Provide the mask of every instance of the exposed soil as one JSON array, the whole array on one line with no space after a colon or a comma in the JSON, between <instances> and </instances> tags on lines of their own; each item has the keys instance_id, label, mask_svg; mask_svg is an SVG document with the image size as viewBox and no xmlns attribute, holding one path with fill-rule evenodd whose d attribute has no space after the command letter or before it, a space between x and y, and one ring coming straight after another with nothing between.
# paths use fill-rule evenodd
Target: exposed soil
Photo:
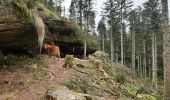
<instances>
[{"instance_id":1,"label":"exposed soil","mask_svg":"<svg viewBox=\"0 0 170 100\"><path fill-rule=\"evenodd\" d=\"M34 78L32 74L26 73L27 72L23 69L22 68L18 69L13 69L12 71L6 70L0 70L0 100L38 100L42 97L43 97L47 89L52 85L62 84L68 81L71 76L72 72L72 69L69 69L61 66L65 65L64 64L64 59L60 59L58 62L57 59L52 59L48 61L48 68L45 69L46 72L50 72L46 75L50 77L38 81L35 79Z\"/></svg>"}]
</instances>

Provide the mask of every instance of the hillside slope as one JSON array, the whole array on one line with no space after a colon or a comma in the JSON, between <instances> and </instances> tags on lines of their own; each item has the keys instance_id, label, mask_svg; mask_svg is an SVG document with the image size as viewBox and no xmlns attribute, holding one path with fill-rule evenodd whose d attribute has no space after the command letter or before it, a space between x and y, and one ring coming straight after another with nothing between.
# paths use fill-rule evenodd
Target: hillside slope
<instances>
[{"instance_id":1,"label":"hillside slope","mask_svg":"<svg viewBox=\"0 0 170 100\"><path fill-rule=\"evenodd\" d=\"M31 58L20 56L12 57L15 58L15 65L12 61L11 64L4 64L0 71L0 78L1 76L0 85L1 88L0 93L0 100L24 100L40 100L71 100L75 99L82 100L133 100L131 99L140 100L162 100L162 86L158 87L160 91L155 90L153 85L151 85L149 79L140 79L136 78L126 66L122 66L118 64L111 65L107 56L103 53L99 51L89 56L87 60L83 60L76 58L71 57L73 56L68 56L64 59L60 59L60 61L54 58L50 58L45 55L38 56L35 58ZM70 67L66 67L66 64L70 65ZM11 60L11 56L7 58Z\"/></svg>"}]
</instances>

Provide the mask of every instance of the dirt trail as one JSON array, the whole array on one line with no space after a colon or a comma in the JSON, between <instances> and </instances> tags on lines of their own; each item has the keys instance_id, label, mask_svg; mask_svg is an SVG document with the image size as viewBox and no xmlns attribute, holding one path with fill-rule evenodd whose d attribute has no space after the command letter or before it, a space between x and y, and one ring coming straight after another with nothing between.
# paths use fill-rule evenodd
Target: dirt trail
<instances>
[{"instance_id":1,"label":"dirt trail","mask_svg":"<svg viewBox=\"0 0 170 100\"><path fill-rule=\"evenodd\" d=\"M38 100L43 96L50 85L54 85L61 84L67 82L70 77L72 73L71 74L72 70L71 72L72 69L67 69L61 66L65 65L64 64L64 59L60 59L60 61L56 61L58 60L56 59L52 61L47 62L50 64L48 64L49 68L48 69L51 73L51 77L47 80L42 81L36 84L33 84L27 88L17 92L12 95L13 96L8 97L8 100ZM4 100L6 98L0 98L0 100Z\"/></svg>"}]
</instances>

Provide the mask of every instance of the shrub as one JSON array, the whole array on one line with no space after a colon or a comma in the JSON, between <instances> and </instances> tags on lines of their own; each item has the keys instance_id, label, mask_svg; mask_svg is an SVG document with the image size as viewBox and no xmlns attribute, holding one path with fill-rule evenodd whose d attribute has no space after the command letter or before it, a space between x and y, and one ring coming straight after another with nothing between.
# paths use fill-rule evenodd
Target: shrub
<instances>
[{"instance_id":1,"label":"shrub","mask_svg":"<svg viewBox=\"0 0 170 100\"><path fill-rule=\"evenodd\" d=\"M103 64L103 68L105 72L111 76L115 75L114 74L114 71L109 65L105 64Z\"/></svg>"},{"instance_id":2,"label":"shrub","mask_svg":"<svg viewBox=\"0 0 170 100\"><path fill-rule=\"evenodd\" d=\"M71 27L75 33L75 36L74 41L79 43L83 43L86 39L87 47L93 48L97 48L98 46L97 38L90 34L87 34L86 31L82 30L73 20L70 20L71 24Z\"/></svg>"},{"instance_id":3,"label":"shrub","mask_svg":"<svg viewBox=\"0 0 170 100\"><path fill-rule=\"evenodd\" d=\"M116 72L113 76L114 80L117 82L122 84L127 81L127 76L126 78L125 74L118 72Z\"/></svg>"},{"instance_id":4,"label":"shrub","mask_svg":"<svg viewBox=\"0 0 170 100\"><path fill-rule=\"evenodd\" d=\"M95 58L105 60L105 59L109 60L111 60L107 58L109 58L108 54L105 53L101 51L97 51L91 55L95 57Z\"/></svg>"},{"instance_id":5,"label":"shrub","mask_svg":"<svg viewBox=\"0 0 170 100\"><path fill-rule=\"evenodd\" d=\"M120 72L132 77L134 76L131 70L130 71L130 67L129 69L128 67L117 64L114 68L115 68L116 71Z\"/></svg>"},{"instance_id":6,"label":"shrub","mask_svg":"<svg viewBox=\"0 0 170 100\"><path fill-rule=\"evenodd\" d=\"M152 93L154 89L152 87L146 86L141 86L138 90L136 94L148 94Z\"/></svg>"},{"instance_id":7,"label":"shrub","mask_svg":"<svg viewBox=\"0 0 170 100\"><path fill-rule=\"evenodd\" d=\"M126 83L125 86L126 91L127 89L128 94L132 94L133 96L136 95L139 88L133 84Z\"/></svg>"},{"instance_id":8,"label":"shrub","mask_svg":"<svg viewBox=\"0 0 170 100\"><path fill-rule=\"evenodd\" d=\"M70 65L68 66L73 66L74 62L74 58L73 55L66 55L65 58L65 64Z\"/></svg>"},{"instance_id":9,"label":"shrub","mask_svg":"<svg viewBox=\"0 0 170 100\"><path fill-rule=\"evenodd\" d=\"M78 92L86 93L86 89L88 85L87 82L82 80L83 81L71 81L65 84L67 88L68 87L70 89L75 91Z\"/></svg>"}]
</instances>

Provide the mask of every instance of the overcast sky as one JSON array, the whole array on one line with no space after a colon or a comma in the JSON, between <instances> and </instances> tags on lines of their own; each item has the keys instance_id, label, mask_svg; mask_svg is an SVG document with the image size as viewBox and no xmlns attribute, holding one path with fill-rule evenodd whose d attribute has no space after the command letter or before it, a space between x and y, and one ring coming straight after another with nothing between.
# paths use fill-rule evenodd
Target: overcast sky
<instances>
[{"instance_id":1,"label":"overcast sky","mask_svg":"<svg viewBox=\"0 0 170 100\"><path fill-rule=\"evenodd\" d=\"M103 7L103 2L107 1L105 0L98 0L94 1L97 2L95 4L97 5L94 6L96 11L98 12L96 18L96 24L97 24L101 17L100 18L101 12L101 7ZM134 7L133 5L134 8L138 6L142 6L142 4L146 1L148 0L132 0L134 3ZM65 0L65 3L64 1L63 6L65 6L67 10L67 14L66 12L67 16L69 14L68 11L69 5L70 7L71 0ZM169 2L169 15L170 13L170 1L168 0Z\"/></svg>"}]
</instances>

